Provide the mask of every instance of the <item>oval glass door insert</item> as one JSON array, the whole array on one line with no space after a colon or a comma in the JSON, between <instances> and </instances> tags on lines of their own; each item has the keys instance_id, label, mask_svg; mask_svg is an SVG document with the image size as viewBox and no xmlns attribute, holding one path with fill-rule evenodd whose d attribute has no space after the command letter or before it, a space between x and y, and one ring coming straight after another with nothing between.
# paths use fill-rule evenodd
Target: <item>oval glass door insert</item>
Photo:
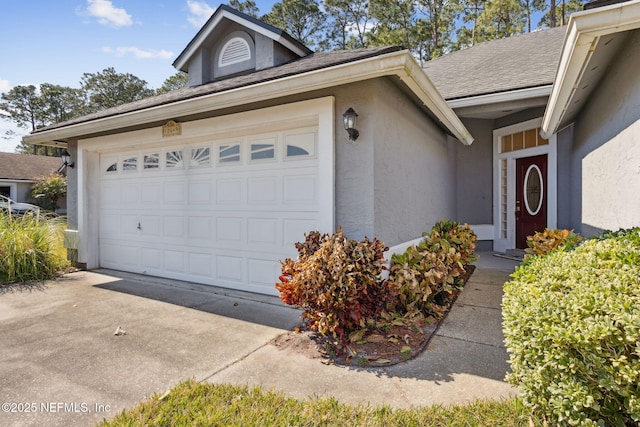
<instances>
[{"instance_id":1,"label":"oval glass door insert","mask_svg":"<svg viewBox=\"0 0 640 427\"><path fill-rule=\"evenodd\" d=\"M524 199L526 208L528 213L533 216L539 213L542 206L543 198L543 184L541 171L537 165L530 165L525 175L524 184Z\"/></svg>"}]
</instances>

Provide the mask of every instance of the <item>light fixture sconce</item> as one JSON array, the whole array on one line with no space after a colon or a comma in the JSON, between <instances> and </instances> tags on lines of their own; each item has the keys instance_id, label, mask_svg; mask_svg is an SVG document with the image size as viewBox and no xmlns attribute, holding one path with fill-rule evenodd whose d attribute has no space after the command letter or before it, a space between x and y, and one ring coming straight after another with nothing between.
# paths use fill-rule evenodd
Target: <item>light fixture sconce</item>
<instances>
[{"instance_id":1,"label":"light fixture sconce","mask_svg":"<svg viewBox=\"0 0 640 427\"><path fill-rule=\"evenodd\" d=\"M63 167L68 167L72 168L74 167L74 163L71 158L71 156L69 153L65 148L60 156L63 162Z\"/></svg>"},{"instance_id":2,"label":"light fixture sconce","mask_svg":"<svg viewBox=\"0 0 640 427\"><path fill-rule=\"evenodd\" d=\"M347 132L349 136L349 140L354 141L359 137L359 133L356 128L358 115L351 107L343 114L344 127Z\"/></svg>"}]
</instances>

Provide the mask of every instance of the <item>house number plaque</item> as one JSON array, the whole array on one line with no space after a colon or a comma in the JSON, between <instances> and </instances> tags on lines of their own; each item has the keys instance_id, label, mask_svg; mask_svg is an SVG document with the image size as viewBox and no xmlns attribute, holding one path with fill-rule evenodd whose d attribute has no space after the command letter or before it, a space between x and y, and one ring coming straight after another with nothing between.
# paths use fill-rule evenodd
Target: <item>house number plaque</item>
<instances>
[{"instance_id":1,"label":"house number plaque","mask_svg":"<svg viewBox=\"0 0 640 427\"><path fill-rule=\"evenodd\" d=\"M162 136L164 137L168 137L181 135L181 123L178 123L172 120L163 125L162 128Z\"/></svg>"}]
</instances>

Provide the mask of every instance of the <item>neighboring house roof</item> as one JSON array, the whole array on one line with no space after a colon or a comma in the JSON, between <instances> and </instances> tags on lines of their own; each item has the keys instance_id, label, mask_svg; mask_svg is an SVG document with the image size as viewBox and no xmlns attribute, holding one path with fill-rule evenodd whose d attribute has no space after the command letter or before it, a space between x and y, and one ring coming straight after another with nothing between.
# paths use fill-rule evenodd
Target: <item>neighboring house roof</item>
<instances>
[{"instance_id":1,"label":"neighboring house roof","mask_svg":"<svg viewBox=\"0 0 640 427\"><path fill-rule=\"evenodd\" d=\"M459 119L446 103L409 53L399 47L383 47L377 48L315 53L283 65L194 87L184 88L109 109L37 130L22 139L29 144L56 145L66 145L65 141L71 138L164 121L205 114L219 110L301 93L384 76L397 76L404 82L442 126L463 143L470 144L474 140Z\"/></svg>"},{"instance_id":2,"label":"neighboring house roof","mask_svg":"<svg viewBox=\"0 0 640 427\"><path fill-rule=\"evenodd\" d=\"M34 181L43 176L56 172L61 165L61 160L57 157L43 156L24 154L19 154L0 152L0 179L4 180L27 181Z\"/></svg>"},{"instance_id":3,"label":"neighboring house roof","mask_svg":"<svg viewBox=\"0 0 640 427\"><path fill-rule=\"evenodd\" d=\"M569 20L567 34L560 59L559 66L542 124L542 132L545 137L552 135L572 121L581 109L593 89L603 77L613 59L629 36L629 31L640 28L640 0L636 0L579 12L572 15Z\"/></svg>"},{"instance_id":4,"label":"neighboring house roof","mask_svg":"<svg viewBox=\"0 0 640 427\"><path fill-rule=\"evenodd\" d=\"M486 42L444 56L425 63L423 69L447 101L464 98L552 85L554 80L566 27L558 27Z\"/></svg>"},{"instance_id":5,"label":"neighboring house roof","mask_svg":"<svg viewBox=\"0 0 640 427\"><path fill-rule=\"evenodd\" d=\"M227 19L253 30L285 46L293 52L302 57L312 53L311 50L282 30L265 23L257 19L240 12L222 3L196 35L189 43L176 59L173 64L176 69L187 72L186 66L190 59L205 43L209 35L223 19Z\"/></svg>"}]
</instances>

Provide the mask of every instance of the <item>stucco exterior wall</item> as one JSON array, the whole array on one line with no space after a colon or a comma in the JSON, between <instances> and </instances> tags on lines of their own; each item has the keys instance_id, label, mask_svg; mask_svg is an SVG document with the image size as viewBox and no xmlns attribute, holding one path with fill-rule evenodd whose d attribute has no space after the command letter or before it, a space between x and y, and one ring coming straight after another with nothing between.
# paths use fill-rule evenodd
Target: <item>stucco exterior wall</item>
<instances>
[{"instance_id":1,"label":"stucco exterior wall","mask_svg":"<svg viewBox=\"0 0 640 427\"><path fill-rule=\"evenodd\" d=\"M406 98L390 80L375 80L376 88L372 106L374 114L369 120L367 128L372 130L373 154L373 182L374 226L375 234L388 245L395 245L419 237L442 218L455 218L455 147L461 143L448 137L424 112Z\"/></svg>"},{"instance_id":2,"label":"stucco exterior wall","mask_svg":"<svg viewBox=\"0 0 640 427\"><path fill-rule=\"evenodd\" d=\"M593 93L575 123L571 171L572 179L571 191L577 200L581 215L575 215L574 220L578 229L586 235L596 234L605 229L625 228L640 225L640 198L636 196L640 186L640 75L640 55L630 53L640 52L640 31L635 31L611 64L608 72Z\"/></svg>"},{"instance_id":3,"label":"stucco exterior wall","mask_svg":"<svg viewBox=\"0 0 640 427\"><path fill-rule=\"evenodd\" d=\"M352 85L335 88L335 136L334 140L335 158L335 227L342 226L345 233L350 239L361 239L365 236L373 237L375 233L374 222L374 170L374 142L376 101L374 95L377 86L372 80ZM344 128L342 115L350 106L359 114L357 126L361 136L355 141L350 141Z\"/></svg>"},{"instance_id":4,"label":"stucco exterior wall","mask_svg":"<svg viewBox=\"0 0 640 427\"><path fill-rule=\"evenodd\" d=\"M456 145L457 176L456 181L456 212L455 219L463 223L476 224L493 224L493 218L493 128L493 120L471 119L464 119L463 122L465 126L474 137L474 143L470 146Z\"/></svg>"},{"instance_id":5,"label":"stucco exterior wall","mask_svg":"<svg viewBox=\"0 0 640 427\"><path fill-rule=\"evenodd\" d=\"M572 191L572 158L574 131L573 126L569 126L557 134L557 149L558 169L557 174L558 178L557 185L558 188L557 193L557 227L560 229L574 229L579 222L579 206L580 194Z\"/></svg>"}]
</instances>

